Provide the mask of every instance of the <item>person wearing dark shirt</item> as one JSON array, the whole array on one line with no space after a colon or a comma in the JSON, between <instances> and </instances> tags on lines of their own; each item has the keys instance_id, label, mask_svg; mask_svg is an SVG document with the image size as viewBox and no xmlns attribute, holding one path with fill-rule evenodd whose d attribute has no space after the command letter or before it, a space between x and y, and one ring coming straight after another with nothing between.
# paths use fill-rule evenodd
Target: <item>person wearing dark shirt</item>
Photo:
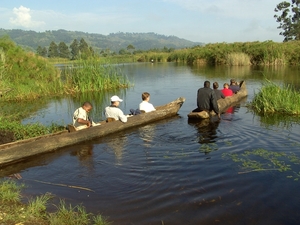
<instances>
[{"instance_id":1,"label":"person wearing dark shirt","mask_svg":"<svg viewBox=\"0 0 300 225\"><path fill-rule=\"evenodd\" d=\"M220 85L216 82L214 82L213 85L213 89L215 93L216 97L216 100L218 100L222 98L224 99L225 97L221 90L218 90L219 86Z\"/></svg>"},{"instance_id":2,"label":"person wearing dark shirt","mask_svg":"<svg viewBox=\"0 0 300 225\"><path fill-rule=\"evenodd\" d=\"M240 89L240 87L234 79L232 79L231 78L230 83L229 89L231 89L235 95Z\"/></svg>"},{"instance_id":3,"label":"person wearing dark shirt","mask_svg":"<svg viewBox=\"0 0 300 225\"><path fill-rule=\"evenodd\" d=\"M210 83L209 81L205 81L204 83L204 87L203 88L199 88L197 92L197 106L198 108L194 110L194 112L198 112L205 111L209 112L213 110L218 116L219 120L220 118L220 114L219 109L216 98L215 92L210 87Z\"/></svg>"}]
</instances>

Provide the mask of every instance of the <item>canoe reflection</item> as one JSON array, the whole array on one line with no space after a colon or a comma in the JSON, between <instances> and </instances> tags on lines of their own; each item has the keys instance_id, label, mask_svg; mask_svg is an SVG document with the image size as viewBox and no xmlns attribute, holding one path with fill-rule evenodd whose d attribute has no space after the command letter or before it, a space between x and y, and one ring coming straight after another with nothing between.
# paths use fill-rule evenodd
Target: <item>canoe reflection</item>
<instances>
[{"instance_id":1,"label":"canoe reflection","mask_svg":"<svg viewBox=\"0 0 300 225\"><path fill-rule=\"evenodd\" d=\"M217 129L219 125L220 121L219 120L209 119L204 119L199 121L197 121L189 120L188 123L189 125L193 126L197 129L198 133L198 138L197 138L199 143L202 144L214 143L215 142L214 139L217 138Z\"/></svg>"}]
</instances>

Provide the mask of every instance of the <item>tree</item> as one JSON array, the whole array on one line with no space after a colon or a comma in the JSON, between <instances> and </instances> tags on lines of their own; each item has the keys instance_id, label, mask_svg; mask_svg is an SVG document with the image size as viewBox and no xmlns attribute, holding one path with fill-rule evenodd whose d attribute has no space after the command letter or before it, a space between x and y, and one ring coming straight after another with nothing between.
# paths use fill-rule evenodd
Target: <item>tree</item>
<instances>
[{"instance_id":1,"label":"tree","mask_svg":"<svg viewBox=\"0 0 300 225\"><path fill-rule=\"evenodd\" d=\"M38 46L36 52L38 55L42 56L42 50L43 50L41 46Z\"/></svg>"},{"instance_id":2,"label":"tree","mask_svg":"<svg viewBox=\"0 0 300 225\"><path fill-rule=\"evenodd\" d=\"M42 50L41 55L42 56L46 58L48 54L48 51L46 47L45 46Z\"/></svg>"},{"instance_id":3,"label":"tree","mask_svg":"<svg viewBox=\"0 0 300 225\"><path fill-rule=\"evenodd\" d=\"M73 60L78 58L79 56L79 44L77 40L78 39L73 39L75 40L71 43L70 47L71 51L71 59L73 59Z\"/></svg>"},{"instance_id":4,"label":"tree","mask_svg":"<svg viewBox=\"0 0 300 225\"><path fill-rule=\"evenodd\" d=\"M48 57L50 58L59 57L58 48L57 44L56 43L52 41L50 44L50 45L48 49Z\"/></svg>"},{"instance_id":5,"label":"tree","mask_svg":"<svg viewBox=\"0 0 300 225\"><path fill-rule=\"evenodd\" d=\"M131 55L132 53L135 48L132 44L131 44L127 46L127 50L130 51Z\"/></svg>"},{"instance_id":6,"label":"tree","mask_svg":"<svg viewBox=\"0 0 300 225\"><path fill-rule=\"evenodd\" d=\"M283 31L279 33L279 34L284 36L284 42L292 40L300 40L300 0L291 0L291 3L285 1L280 3L276 6L275 11L276 13L280 13L281 11L281 15L279 15L275 14L274 17L279 24L278 29L283 29Z\"/></svg>"},{"instance_id":7,"label":"tree","mask_svg":"<svg viewBox=\"0 0 300 225\"><path fill-rule=\"evenodd\" d=\"M69 58L70 56L70 52L68 46L64 43L66 42L60 42L58 46L59 52L59 57L64 58Z\"/></svg>"}]
</instances>

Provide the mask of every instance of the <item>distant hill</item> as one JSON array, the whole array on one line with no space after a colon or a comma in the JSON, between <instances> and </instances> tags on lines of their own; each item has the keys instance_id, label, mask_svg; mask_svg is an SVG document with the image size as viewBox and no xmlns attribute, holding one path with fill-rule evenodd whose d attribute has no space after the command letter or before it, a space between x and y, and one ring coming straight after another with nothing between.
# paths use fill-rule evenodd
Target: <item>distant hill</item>
<instances>
[{"instance_id":1,"label":"distant hill","mask_svg":"<svg viewBox=\"0 0 300 225\"><path fill-rule=\"evenodd\" d=\"M7 35L15 42L19 45L23 47L31 50L35 52L38 46L45 47L49 47L49 45L53 40L57 45L60 42L65 42L68 46L72 43L74 39L80 40L82 38L95 50L102 50L109 49L118 53L119 49L126 49L128 45L133 45L136 50L161 49L165 47L170 48L178 49L188 47L192 47L198 45L203 45L203 43L198 42L194 42L184 39L179 38L175 36L168 36L157 34L152 32L146 33L125 33L121 32L117 33L112 33L108 35L97 34L93 33L88 33L76 31L59 30L42 32L28 31L18 29L14 29L10 30L0 28L0 36Z\"/></svg>"}]
</instances>

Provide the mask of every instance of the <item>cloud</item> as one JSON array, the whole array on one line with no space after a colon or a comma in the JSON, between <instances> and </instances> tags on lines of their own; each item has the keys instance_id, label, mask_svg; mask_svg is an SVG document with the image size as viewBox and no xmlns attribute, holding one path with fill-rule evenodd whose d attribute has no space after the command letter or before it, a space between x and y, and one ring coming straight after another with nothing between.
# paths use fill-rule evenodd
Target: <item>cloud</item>
<instances>
[{"instance_id":1,"label":"cloud","mask_svg":"<svg viewBox=\"0 0 300 225\"><path fill-rule=\"evenodd\" d=\"M19 26L27 28L35 28L41 25L46 24L42 21L33 21L31 17L31 15L30 8L27 8L21 5L19 8L14 8L13 11L15 18L10 18L10 23L16 26Z\"/></svg>"}]
</instances>

